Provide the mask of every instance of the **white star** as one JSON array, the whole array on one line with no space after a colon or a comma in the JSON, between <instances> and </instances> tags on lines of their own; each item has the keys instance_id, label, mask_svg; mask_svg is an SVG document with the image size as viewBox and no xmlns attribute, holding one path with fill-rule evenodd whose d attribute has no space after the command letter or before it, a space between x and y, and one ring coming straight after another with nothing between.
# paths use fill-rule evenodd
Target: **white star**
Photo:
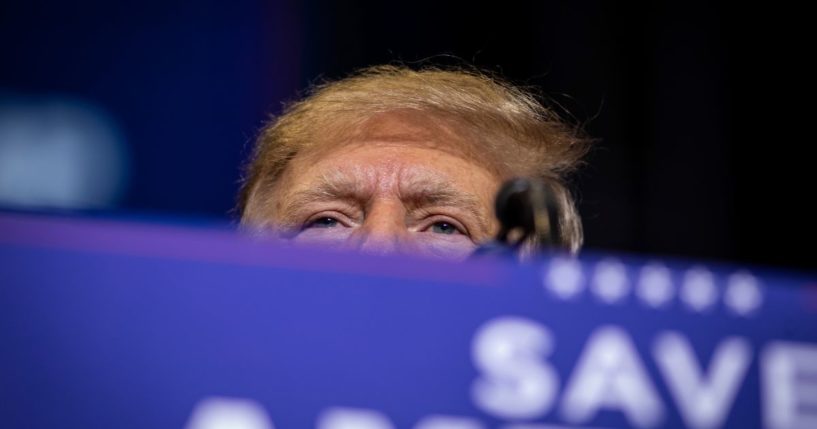
<instances>
[{"instance_id":1,"label":"white star","mask_svg":"<svg viewBox=\"0 0 817 429\"><path fill-rule=\"evenodd\" d=\"M639 298L645 303L651 307L656 308L662 307L672 300L675 292L672 282L670 269L658 262L651 262L643 267L640 272L636 293Z\"/></svg>"},{"instance_id":2,"label":"white star","mask_svg":"<svg viewBox=\"0 0 817 429\"><path fill-rule=\"evenodd\" d=\"M484 429L484 425L476 420L469 418L438 415L432 415L424 418L413 427L416 429Z\"/></svg>"},{"instance_id":3,"label":"white star","mask_svg":"<svg viewBox=\"0 0 817 429\"><path fill-rule=\"evenodd\" d=\"M198 402L185 429L219 429L223 428L246 429L274 429L275 427L262 406L253 400L239 398L219 397L209 397Z\"/></svg>"},{"instance_id":4,"label":"white star","mask_svg":"<svg viewBox=\"0 0 817 429\"><path fill-rule=\"evenodd\" d=\"M680 294L681 300L694 311L699 312L706 310L714 304L717 298L717 292L713 274L705 268L700 266L689 269L684 275L683 284Z\"/></svg>"},{"instance_id":5,"label":"white star","mask_svg":"<svg viewBox=\"0 0 817 429\"><path fill-rule=\"evenodd\" d=\"M727 281L727 287L724 298L725 303L729 309L739 315L745 316L759 308L762 303L763 299L758 280L752 275L745 271L740 271L730 275Z\"/></svg>"},{"instance_id":6,"label":"white star","mask_svg":"<svg viewBox=\"0 0 817 429\"><path fill-rule=\"evenodd\" d=\"M319 415L317 426L318 429L392 429L394 427L385 415L373 410L335 407L325 410Z\"/></svg>"},{"instance_id":7,"label":"white star","mask_svg":"<svg viewBox=\"0 0 817 429\"><path fill-rule=\"evenodd\" d=\"M571 299L581 292L584 278L580 264L576 259L568 258L561 258L557 257L552 259L548 268L544 279L545 287L558 297L562 299Z\"/></svg>"},{"instance_id":8,"label":"white star","mask_svg":"<svg viewBox=\"0 0 817 429\"><path fill-rule=\"evenodd\" d=\"M592 282L593 291L599 299L608 304L616 303L626 296L630 288L625 267L622 263L615 259L605 259L597 264L594 272L593 283Z\"/></svg>"}]
</instances>

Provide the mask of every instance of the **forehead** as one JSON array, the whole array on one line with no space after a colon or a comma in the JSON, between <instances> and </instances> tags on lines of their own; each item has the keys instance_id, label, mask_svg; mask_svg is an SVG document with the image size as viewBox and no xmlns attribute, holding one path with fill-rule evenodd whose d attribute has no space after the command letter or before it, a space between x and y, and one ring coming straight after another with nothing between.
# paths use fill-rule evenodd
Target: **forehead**
<instances>
[{"instance_id":1,"label":"forehead","mask_svg":"<svg viewBox=\"0 0 817 429\"><path fill-rule=\"evenodd\" d=\"M458 158L462 158L480 164L483 168L501 176L505 173L501 163L481 140L484 136L473 127L448 115L403 109L376 114L363 120L356 119L352 116L340 115L336 122L327 125L324 130L313 130L311 141L302 147L295 159L304 162L311 162L331 152L335 155L343 153L341 149L346 149L360 145L408 145L441 151ZM386 156L386 150L381 153Z\"/></svg>"},{"instance_id":2,"label":"forehead","mask_svg":"<svg viewBox=\"0 0 817 429\"><path fill-rule=\"evenodd\" d=\"M468 133L465 127L456 123L452 120L433 116L428 113L408 110L401 110L376 115L361 123L350 135L349 140L371 140L400 142L409 140L440 149L445 148L459 147L468 140L466 136Z\"/></svg>"},{"instance_id":3,"label":"forehead","mask_svg":"<svg viewBox=\"0 0 817 429\"><path fill-rule=\"evenodd\" d=\"M373 141L348 144L328 151L321 156L316 156L293 163L282 183L282 196L314 188L330 190L333 195L354 195L361 198L384 194L392 194L407 198L418 193L431 191L440 192L444 190L480 196L485 189L490 189L497 179L488 171L467 159L439 150L408 142L383 142Z\"/></svg>"},{"instance_id":4,"label":"forehead","mask_svg":"<svg viewBox=\"0 0 817 429\"><path fill-rule=\"evenodd\" d=\"M451 143L446 132L438 133L413 121L404 121L400 118L388 118L380 122L366 127L354 138L326 143L306 153L299 153L289 164L271 191L266 209L261 209L274 219L290 213L294 206L302 206L305 202L338 199L363 203L379 196L401 201L409 207L441 204L447 206L457 206L479 214L480 222L489 222L493 198L500 181L497 175L460 152L457 145Z\"/></svg>"},{"instance_id":5,"label":"forehead","mask_svg":"<svg viewBox=\"0 0 817 429\"><path fill-rule=\"evenodd\" d=\"M475 179L499 180L500 174L491 163L479 159L474 153L479 151L468 132L452 123L431 118L425 113L400 111L382 114L368 120L346 135L333 138L327 137L298 154L289 164L279 182L284 189L307 181L324 181L337 182L350 180L376 182L383 186L394 183L415 184L469 181Z\"/></svg>"}]
</instances>

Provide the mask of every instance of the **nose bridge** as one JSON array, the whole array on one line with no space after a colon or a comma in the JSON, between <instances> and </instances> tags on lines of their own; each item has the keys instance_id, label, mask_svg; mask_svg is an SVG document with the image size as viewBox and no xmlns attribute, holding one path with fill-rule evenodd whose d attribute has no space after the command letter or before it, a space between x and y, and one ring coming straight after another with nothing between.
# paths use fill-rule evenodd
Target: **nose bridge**
<instances>
[{"instance_id":1,"label":"nose bridge","mask_svg":"<svg viewBox=\"0 0 817 429\"><path fill-rule=\"evenodd\" d=\"M400 250L406 242L408 237L405 219L406 215L405 209L400 201L388 200L375 200L369 208L362 226L359 231L358 243L358 249L368 253L392 253Z\"/></svg>"}]
</instances>

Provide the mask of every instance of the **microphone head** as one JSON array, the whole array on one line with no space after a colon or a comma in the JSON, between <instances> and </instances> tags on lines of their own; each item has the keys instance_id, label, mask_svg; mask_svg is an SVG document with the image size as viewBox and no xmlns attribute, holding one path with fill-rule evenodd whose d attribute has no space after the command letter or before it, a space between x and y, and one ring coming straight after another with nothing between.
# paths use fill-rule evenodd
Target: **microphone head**
<instances>
[{"instance_id":1,"label":"microphone head","mask_svg":"<svg viewBox=\"0 0 817 429\"><path fill-rule=\"evenodd\" d=\"M558 206L550 189L545 181L540 179L520 178L514 178L503 183L496 195L495 204L496 217L500 224L500 229L495 239L487 243L483 243L474 253L475 257L486 255L521 255L524 243L529 243L535 246L535 251L542 252L554 251L561 241L558 220L559 213Z\"/></svg>"},{"instance_id":2,"label":"microphone head","mask_svg":"<svg viewBox=\"0 0 817 429\"><path fill-rule=\"evenodd\" d=\"M503 230L508 231L519 228L526 232L533 231L535 227L534 222L534 210L532 206L532 184L530 179L522 178L515 178L504 183L497 194L495 202L495 212Z\"/></svg>"}]
</instances>

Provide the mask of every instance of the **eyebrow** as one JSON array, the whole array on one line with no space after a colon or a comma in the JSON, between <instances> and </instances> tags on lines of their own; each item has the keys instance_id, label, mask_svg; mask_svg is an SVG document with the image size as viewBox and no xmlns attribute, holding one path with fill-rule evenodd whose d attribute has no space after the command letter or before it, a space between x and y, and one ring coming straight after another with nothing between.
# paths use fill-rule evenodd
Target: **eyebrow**
<instances>
[{"instance_id":1,"label":"eyebrow","mask_svg":"<svg viewBox=\"0 0 817 429\"><path fill-rule=\"evenodd\" d=\"M477 224L482 233L486 234L490 231L486 218L486 213L476 196L466 192L459 191L448 181L438 177L430 178L409 178L401 183L398 196L403 203L407 205L410 210L436 206L455 207L469 214ZM312 203L340 200L352 204L364 202L371 198L375 190L349 175L338 172L331 175L325 174L307 188L284 194L286 201L281 203L280 212L282 220L291 224L305 205Z\"/></svg>"}]
</instances>

